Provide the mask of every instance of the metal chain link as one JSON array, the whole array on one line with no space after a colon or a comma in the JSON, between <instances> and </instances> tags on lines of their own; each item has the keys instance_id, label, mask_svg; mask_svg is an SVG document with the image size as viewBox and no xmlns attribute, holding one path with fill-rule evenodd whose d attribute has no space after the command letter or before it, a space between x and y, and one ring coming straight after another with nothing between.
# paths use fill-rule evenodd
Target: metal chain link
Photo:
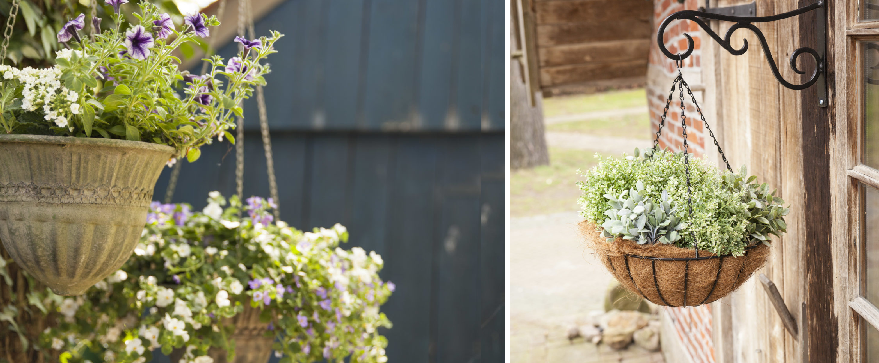
<instances>
[{"instance_id":1,"label":"metal chain link","mask_svg":"<svg viewBox=\"0 0 879 363\"><path fill-rule=\"evenodd\" d=\"M686 82L681 80L683 86L686 88L698 113L699 113L701 119L709 133L715 145L725 164L728 171L733 172L733 171L719 143L704 116L699 105L698 104L693 93Z\"/></svg>"},{"instance_id":2,"label":"metal chain link","mask_svg":"<svg viewBox=\"0 0 879 363\"><path fill-rule=\"evenodd\" d=\"M279 212L280 202L275 173L272 148L267 117L266 104L264 94L264 90L262 86L257 86L257 100L259 113L261 134L266 160L267 170L271 197L275 204L273 211L274 216L276 220L280 220L280 210ZM247 11L249 38L253 39L256 38L253 19L252 9L250 0L248 0Z\"/></svg>"},{"instance_id":3,"label":"metal chain link","mask_svg":"<svg viewBox=\"0 0 879 363\"><path fill-rule=\"evenodd\" d=\"M12 33L16 18L18 13L19 7L19 0L13 0L12 5L4 33L4 39L2 45L2 49L0 49L0 64L4 64L6 59L7 53L7 49Z\"/></svg>"},{"instance_id":4,"label":"metal chain link","mask_svg":"<svg viewBox=\"0 0 879 363\"><path fill-rule=\"evenodd\" d=\"M663 111L657 132L655 133L656 137L654 141L653 149L658 150L659 141L661 134L663 128L666 120L667 113L669 109L671 100L672 100L677 83L681 80L680 76L674 79L670 92L668 96L667 102Z\"/></svg>"}]
</instances>

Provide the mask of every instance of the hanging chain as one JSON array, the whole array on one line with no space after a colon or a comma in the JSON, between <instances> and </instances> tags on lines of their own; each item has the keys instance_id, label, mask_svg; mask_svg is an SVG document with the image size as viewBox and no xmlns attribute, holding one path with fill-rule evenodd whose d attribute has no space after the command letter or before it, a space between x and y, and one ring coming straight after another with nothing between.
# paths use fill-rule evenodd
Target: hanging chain
<instances>
[{"instance_id":1,"label":"hanging chain","mask_svg":"<svg viewBox=\"0 0 879 363\"><path fill-rule=\"evenodd\" d=\"M713 133L702 112L700 106L699 106L693 93L686 82L681 79L682 84L687 90L705 127L708 131L725 165L729 172L733 172L733 171L718 141Z\"/></svg>"},{"instance_id":2,"label":"hanging chain","mask_svg":"<svg viewBox=\"0 0 879 363\"><path fill-rule=\"evenodd\" d=\"M12 5L4 33L4 37L2 45L2 49L0 49L0 64L4 64L6 59L7 53L7 49L12 33L16 18L18 13L19 7L19 0L13 0Z\"/></svg>"},{"instance_id":3,"label":"hanging chain","mask_svg":"<svg viewBox=\"0 0 879 363\"><path fill-rule=\"evenodd\" d=\"M679 88L679 93L681 112L680 118L682 130L685 167L688 197L688 208L689 216L691 219L693 214L692 203L692 196L691 183L689 171L689 165L688 140L686 128L686 108L684 94L684 84L682 72L682 59L675 62L677 64L679 73L678 78L680 79L681 85ZM694 247L697 259L699 255L698 242L694 240Z\"/></svg>"},{"instance_id":4,"label":"hanging chain","mask_svg":"<svg viewBox=\"0 0 879 363\"><path fill-rule=\"evenodd\" d=\"M179 162L174 165L165 194L164 201L165 204L170 204L174 195L180 172L183 163ZM204 58L207 58L214 53L214 49L216 36L216 32L208 37L208 47L210 54L206 54ZM224 17L226 0L219 0L218 7L218 11L217 15L220 20ZM205 74L207 70L207 67L210 62L206 60L203 62L200 74ZM96 6L93 5L92 12L92 18L95 17Z\"/></svg>"},{"instance_id":5,"label":"hanging chain","mask_svg":"<svg viewBox=\"0 0 879 363\"><path fill-rule=\"evenodd\" d=\"M237 119L236 162L236 195L243 199L244 153L244 119L240 115ZM245 13L246 9L245 4L246 0L239 0L237 29L239 34L243 35L245 31ZM243 44L239 43L239 51L243 51Z\"/></svg>"},{"instance_id":6,"label":"hanging chain","mask_svg":"<svg viewBox=\"0 0 879 363\"><path fill-rule=\"evenodd\" d=\"M267 117L266 104L264 94L264 90L262 86L257 86L257 99L259 114L259 119L262 139L265 154L270 191L270 195L275 204L273 211L274 216L276 220L280 220L280 213L279 209L280 203L275 173L272 148ZM249 37L252 39L256 38L253 19L252 8L252 3L248 0L247 9L248 29Z\"/></svg>"},{"instance_id":7,"label":"hanging chain","mask_svg":"<svg viewBox=\"0 0 879 363\"><path fill-rule=\"evenodd\" d=\"M93 42L96 34L98 30L95 25L95 20L94 20L97 16L97 6L98 8L97 0L92 0L91 3L90 8L91 6L90 13L90 23L91 23L89 28L90 30L90 37Z\"/></svg>"},{"instance_id":8,"label":"hanging chain","mask_svg":"<svg viewBox=\"0 0 879 363\"><path fill-rule=\"evenodd\" d=\"M656 137L654 141L653 149L658 150L659 141L661 134L663 128L666 120L667 113L669 109L671 100L672 100L677 83L682 79L680 76L674 79L665 107L663 111L657 132L655 133Z\"/></svg>"}]
</instances>

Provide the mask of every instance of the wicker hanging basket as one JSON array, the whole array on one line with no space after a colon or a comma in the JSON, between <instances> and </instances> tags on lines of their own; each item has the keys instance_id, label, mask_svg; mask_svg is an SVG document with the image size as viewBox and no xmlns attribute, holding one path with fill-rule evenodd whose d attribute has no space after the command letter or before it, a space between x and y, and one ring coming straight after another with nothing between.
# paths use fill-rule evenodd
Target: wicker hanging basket
<instances>
[{"instance_id":1,"label":"wicker hanging basket","mask_svg":"<svg viewBox=\"0 0 879 363\"><path fill-rule=\"evenodd\" d=\"M145 223L155 184L164 166L175 150L170 146L120 140L28 135L0 135L0 239L10 255L19 266L59 295L78 295L121 267L135 248Z\"/></svg>"},{"instance_id":2,"label":"wicker hanging basket","mask_svg":"<svg viewBox=\"0 0 879 363\"><path fill-rule=\"evenodd\" d=\"M230 318L223 318L220 323L225 326L231 324L235 326L235 330L229 341L235 343L235 358L231 361L227 360L227 352L222 349L213 347L208 350L208 355L212 358L214 363L260 363L267 362L273 354L272 346L275 338L264 334L268 331L266 323L260 321L259 316L262 310L252 307L246 303L242 312ZM170 356L172 362L179 362L185 354L185 349L175 349Z\"/></svg>"},{"instance_id":3,"label":"wicker hanging basket","mask_svg":"<svg viewBox=\"0 0 879 363\"><path fill-rule=\"evenodd\" d=\"M624 286L632 292L658 305L675 307L686 306L697 306L710 303L729 294L740 286L758 269L764 265L770 252L769 246L761 244L748 247L744 256L736 257L729 255L718 256L708 252L700 252L696 258L694 250L664 244L642 245L618 237L611 243L601 236L600 227L590 221L584 221L579 224L580 232L610 273Z\"/></svg>"}]
</instances>

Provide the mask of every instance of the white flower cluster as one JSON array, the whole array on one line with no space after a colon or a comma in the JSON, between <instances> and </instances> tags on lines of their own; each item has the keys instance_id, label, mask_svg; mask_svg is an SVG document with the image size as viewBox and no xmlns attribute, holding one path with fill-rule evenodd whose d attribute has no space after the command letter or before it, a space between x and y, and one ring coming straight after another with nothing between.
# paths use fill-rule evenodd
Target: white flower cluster
<instances>
[{"instance_id":1,"label":"white flower cluster","mask_svg":"<svg viewBox=\"0 0 879 363\"><path fill-rule=\"evenodd\" d=\"M81 106L78 102L80 97L75 91L69 90L58 81L62 71L55 67L39 69L29 67L19 69L6 65L0 65L0 72L3 76L4 81L16 79L23 85L22 96L22 109L29 111L36 111L41 109L45 120L52 122L59 127L68 127L68 118L81 113Z\"/></svg>"}]
</instances>

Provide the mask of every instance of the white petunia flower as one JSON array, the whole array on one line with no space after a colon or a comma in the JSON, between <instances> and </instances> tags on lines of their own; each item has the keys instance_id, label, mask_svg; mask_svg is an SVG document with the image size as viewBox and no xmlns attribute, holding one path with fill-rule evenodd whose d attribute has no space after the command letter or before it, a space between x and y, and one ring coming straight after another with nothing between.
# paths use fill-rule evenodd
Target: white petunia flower
<instances>
[{"instance_id":1,"label":"white petunia flower","mask_svg":"<svg viewBox=\"0 0 879 363\"><path fill-rule=\"evenodd\" d=\"M208 216L215 220L219 220L221 218L223 210L218 203L211 202L203 209L203 213Z\"/></svg>"},{"instance_id":2,"label":"white petunia flower","mask_svg":"<svg viewBox=\"0 0 879 363\"><path fill-rule=\"evenodd\" d=\"M173 335L177 335L177 336L181 335L186 334L185 327L185 322L175 318L173 318L166 314L163 322L165 329L171 331Z\"/></svg>"},{"instance_id":3,"label":"white petunia flower","mask_svg":"<svg viewBox=\"0 0 879 363\"><path fill-rule=\"evenodd\" d=\"M163 287L160 287L157 293L157 300L156 305L160 307L166 307L174 301L174 291Z\"/></svg>"},{"instance_id":4,"label":"white petunia flower","mask_svg":"<svg viewBox=\"0 0 879 363\"><path fill-rule=\"evenodd\" d=\"M202 356L195 358L193 361L193 363L212 363L214 362L213 358L212 358L208 356Z\"/></svg>"},{"instance_id":5,"label":"white petunia flower","mask_svg":"<svg viewBox=\"0 0 879 363\"><path fill-rule=\"evenodd\" d=\"M218 251L218 249L214 247L210 246L210 247L205 248L205 253L207 253L209 255L213 255L217 253Z\"/></svg>"},{"instance_id":6,"label":"white petunia flower","mask_svg":"<svg viewBox=\"0 0 879 363\"><path fill-rule=\"evenodd\" d=\"M237 295L241 293L242 292L244 287L243 286L237 279L230 284L229 288L233 294Z\"/></svg>"},{"instance_id":7,"label":"white petunia flower","mask_svg":"<svg viewBox=\"0 0 879 363\"><path fill-rule=\"evenodd\" d=\"M192 314L191 309L187 306L185 302L179 299L175 299L175 308L172 315L179 316L186 318L191 318Z\"/></svg>"},{"instance_id":8,"label":"white petunia flower","mask_svg":"<svg viewBox=\"0 0 879 363\"><path fill-rule=\"evenodd\" d=\"M73 299L68 298L64 299L59 307L59 311L65 316L69 318L73 318L79 306Z\"/></svg>"},{"instance_id":9,"label":"white petunia flower","mask_svg":"<svg viewBox=\"0 0 879 363\"><path fill-rule=\"evenodd\" d=\"M80 105L77 103L73 103L72 105L71 103L70 109L72 113L77 115L80 114Z\"/></svg>"},{"instance_id":10,"label":"white petunia flower","mask_svg":"<svg viewBox=\"0 0 879 363\"><path fill-rule=\"evenodd\" d=\"M224 290L220 290L217 294L216 298L216 302L218 306L219 307L223 307L230 306L231 303L228 297L228 292Z\"/></svg>"},{"instance_id":11,"label":"white petunia flower","mask_svg":"<svg viewBox=\"0 0 879 363\"><path fill-rule=\"evenodd\" d=\"M217 191L213 191L209 192L209 198L214 199L218 198L220 197L220 193Z\"/></svg>"},{"instance_id":12,"label":"white petunia flower","mask_svg":"<svg viewBox=\"0 0 879 363\"><path fill-rule=\"evenodd\" d=\"M143 353L145 349L142 345L142 343L141 339L137 338L133 339L132 339L125 342L125 348L126 352L130 354L131 353L135 351L136 351L138 355L142 354Z\"/></svg>"},{"instance_id":13,"label":"white petunia flower","mask_svg":"<svg viewBox=\"0 0 879 363\"><path fill-rule=\"evenodd\" d=\"M58 337L53 337L52 342L52 349L59 350L63 348L64 348L64 344L63 340L56 338Z\"/></svg>"},{"instance_id":14,"label":"white petunia flower","mask_svg":"<svg viewBox=\"0 0 879 363\"><path fill-rule=\"evenodd\" d=\"M234 229L239 227L240 226L240 222L236 221L230 221L224 220L220 222L228 229Z\"/></svg>"}]
</instances>

